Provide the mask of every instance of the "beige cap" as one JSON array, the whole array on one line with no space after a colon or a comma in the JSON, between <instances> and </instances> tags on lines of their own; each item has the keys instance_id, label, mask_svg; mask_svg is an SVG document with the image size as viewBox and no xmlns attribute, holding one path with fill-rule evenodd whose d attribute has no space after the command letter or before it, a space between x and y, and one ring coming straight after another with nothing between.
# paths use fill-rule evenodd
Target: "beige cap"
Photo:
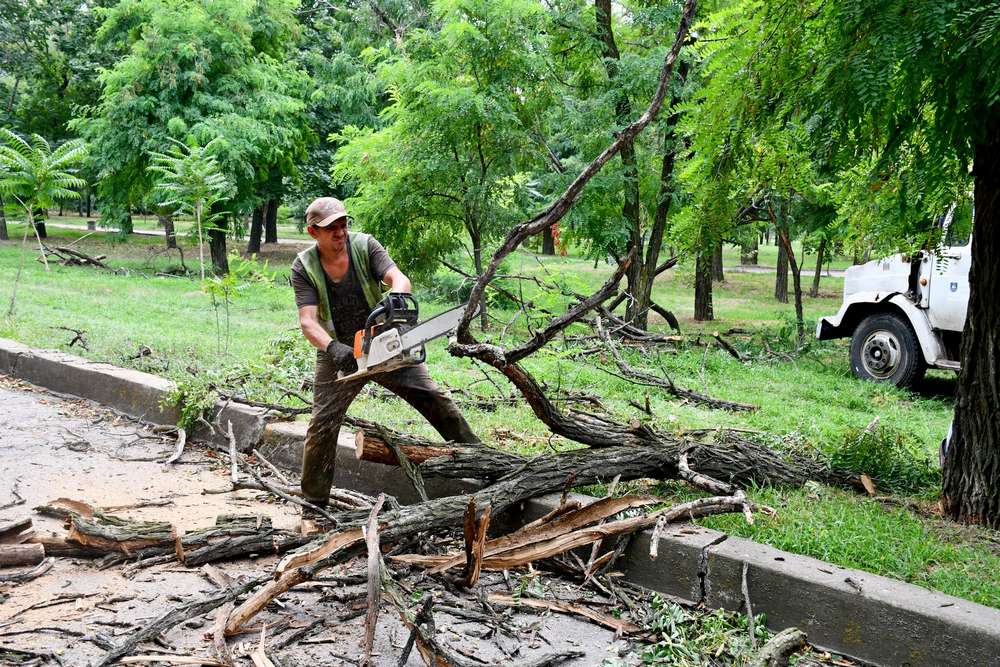
<instances>
[{"instance_id":1,"label":"beige cap","mask_svg":"<svg viewBox=\"0 0 1000 667\"><path fill-rule=\"evenodd\" d=\"M346 208L340 200L332 197L322 197L314 200L309 206L306 211L306 221L307 225L319 227L325 227L342 218L348 217Z\"/></svg>"}]
</instances>

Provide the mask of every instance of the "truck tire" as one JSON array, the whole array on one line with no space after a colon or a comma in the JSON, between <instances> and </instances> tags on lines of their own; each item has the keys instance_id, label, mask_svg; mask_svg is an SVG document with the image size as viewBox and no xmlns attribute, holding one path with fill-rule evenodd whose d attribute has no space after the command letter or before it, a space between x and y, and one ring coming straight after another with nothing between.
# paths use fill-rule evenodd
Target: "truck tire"
<instances>
[{"instance_id":1,"label":"truck tire","mask_svg":"<svg viewBox=\"0 0 1000 667\"><path fill-rule=\"evenodd\" d=\"M908 322L893 313L882 313L869 316L861 322L852 335L850 352L852 372L859 378L879 382L888 382L900 387L911 387L922 378L926 370L926 364L915 334Z\"/></svg>"}]
</instances>

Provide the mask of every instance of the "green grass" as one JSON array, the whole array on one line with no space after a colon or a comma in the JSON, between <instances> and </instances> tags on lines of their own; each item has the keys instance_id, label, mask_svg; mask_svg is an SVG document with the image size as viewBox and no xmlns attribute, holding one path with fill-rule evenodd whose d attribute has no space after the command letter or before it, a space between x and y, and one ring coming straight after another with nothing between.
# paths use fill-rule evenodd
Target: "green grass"
<instances>
[{"instance_id":1,"label":"green grass","mask_svg":"<svg viewBox=\"0 0 1000 667\"><path fill-rule=\"evenodd\" d=\"M794 354L793 306L773 301L771 275L732 272L715 290L716 321L696 324L692 319L691 267L683 265L658 279L653 297L679 317L685 335L674 349L651 354L627 353L630 363L653 372L667 371L677 384L719 397L758 405L754 413L729 413L681 402L655 390L638 387L612 376L598 354L577 356L581 346L558 340L524 363L549 388L595 394L618 420L647 419L663 430L728 427L764 432L778 447L839 457L908 494L901 502L926 503L935 496L936 448L952 416L953 375L937 374L917 393L860 381L849 374L846 341L813 343L806 352ZM298 390L311 371L313 353L299 333L292 291L280 276L272 285L253 284L233 304L229 353L219 354L215 310L195 279L155 275L176 266L179 254L162 252L163 239L136 236L121 244L104 231L81 239L82 232L51 229L53 245L78 241L75 247L131 272L124 276L91 268L54 266L46 273L29 244L15 318L3 319L20 255L20 241L0 242L0 335L37 347L65 349L72 335L55 326L86 330L90 351L69 350L84 356L154 372L191 386L221 380L256 398L276 400L284 389ZM738 516L710 519L710 525L807 555L901 579L1000 608L1000 590L996 582L998 547L993 532L962 528L921 513L877 503L837 490L810 484L810 489L762 489L751 492L755 500L776 507L779 515L748 528ZM486 410L462 403L472 426L490 444L522 453L575 446L549 434L521 400ZM428 347L430 370L439 383L455 388L461 403L471 394L492 396L513 391L505 379L479 365L450 357L440 341ZM505 270L556 280L579 292L592 289L605 280L610 267L573 257L541 258L525 251L511 257ZM433 435L417 413L373 384L353 405L350 412L401 429ZM805 300L806 326L811 333L815 318L838 309L843 279L823 276L819 298ZM263 256L273 269L286 273L296 249L279 246ZM717 330L752 360L743 365L718 347L710 335ZM566 303L523 284L524 295L559 313ZM513 313L496 309L492 337L497 337ZM197 252L187 240L183 245L188 268L197 271ZM523 315L502 342L526 335ZM425 316L450 305L421 298ZM652 419L630 403L648 395ZM441 273L433 282L435 290L458 282ZM880 420L870 440L861 436L876 416ZM571 336L592 334L580 324L566 333ZM11 235L19 239L23 226L11 224ZM666 485L668 495L684 491L677 485ZM139 346L148 346L153 354L138 356ZM653 328L665 329L655 316Z\"/></svg>"}]
</instances>

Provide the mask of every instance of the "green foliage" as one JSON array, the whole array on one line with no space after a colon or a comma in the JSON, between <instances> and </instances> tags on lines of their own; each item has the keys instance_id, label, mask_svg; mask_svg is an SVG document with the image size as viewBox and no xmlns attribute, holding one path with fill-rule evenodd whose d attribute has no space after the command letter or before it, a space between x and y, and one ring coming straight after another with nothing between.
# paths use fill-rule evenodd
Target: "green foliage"
<instances>
[{"instance_id":1,"label":"green foliage","mask_svg":"<svg viewBox=\"0 0 1000 667\"><path fill-rule=\"evenodd\" d=\"M218 138L214 154L222 171L235 188L230 201L234 214L249 211L257 201L256 191L260 182L294 172L294 162L310 135L304 124L302 95L308 78L286 57L297 36L293 0L254 2L247 0L124 0L105 12L98 38L102 45L128 54L101 74L102 93L99 100L71 125L91 141L93 163L100 176L99 193L106 209L104 220L125 225L129 209L142 203L151 190L153 174L147 170L151 153L164 150L169 138L194 137L202 146Z\"/></svg>"},{"instance_id":2,"label":"green foliage","mask_svg":"<svg viewBox=\"0 0 1000 667\"><path fill-rule=\"evenodd\" d=\"M213 153L221 139L217 137L203 147L194 142L189 146L175 140L169 140L172 145L167 153L151 152L147 171L157 176L152 195L161 205L173 211L173 215L186 214L195 218L192 232L198 238L200 277L205 281L203 238L206 231L220 228L218 224L227 213L218 209L219 205L231 198L233 187L221 170Z\"/></svg>"},{"instance_id":3,"label":"green foliage","mask_svg":"<svg viewBox=\"0 0 1000 667\"><path fill-rule=\"evenodd\" d=\"M201 290L210 296L216 318L217 353L228 353L230 342L230 312L233 301L255 284L273 285L275 278L267 269L266 262L262 265L253 258L243 259L237 251L229 256L230 271L224 275L202 279ZM219 315L220 308L224 310L225 322L224 349L222 344L223 336Z\"/></svg>"},{"instance_id":4,"label":"green foliage","mask_svg":"<svg viewBox=\"0 0 1000 667\"><path fill-rule=\"evenodd\" d=\"M88 104L100 93L97 78L100 68L110 65L118 55L114 50L100 48L95 41L100 8L116 0L47 0L43 2L26 2L18 0L4 0L0 5L0 35L6 36L0 54L0 99L5 100L0 107L0 125L9 125L23 134L39 134L56 143L71 138L67 125L79 105Z\"/></svg>"},{"instance_id":5,"label":"green foliage","mask_svg":"<svg viewBox=\"0 0 1000 667\"><path fill-rule=\"evenodd\" d=\"M347 205L366 231L372 232L389 246L406 271L418 277L429 275L436 267L438 258L465 247L479 273L482 269L482 258L490 243L525 213L529 200L531 154L529 132L537 92L545 87L540 29L544 18L540 5L524 0L505 0L500 4L483 0L452 0L435 4L435 16L441 25L440 31L416 30L407 38L405 50L378 67L378 79L393 101L381 114L386 124L382 129L347 127L334 138L344 144L336 154L333 175L337 182L357 186Z\"/></svg>"},{"instance_id":6,"label":"green foliage","mask_svg":"<svg viewBox=\"0 0 1000 667\"><path fill-rule=\"evenodd\" d=\"M241 359L228 369L215 366L202 368L193 363L187 366L184 374L176 380L177 387L164 398L165 404L180 406L181 416L178 425L190 429L201 419L208 415L219 398L219 391L235 392L243 396L268 396L277 387L297 387L303 378L311 373L315 355L310 348L300 345L300 336L286 334L267 340L258 350L254 358Z\"/></svg>"},{"instance_id":7,"label":"green foliage","mask_svg":"<svg viewBox=\"0 0 1000 667\"><path fill-rule=\"evenodd\" d=\"M878 424L873 428L851 429L844 433L843 441L828 450L831 465L841 469L869 475L880 489L897 493L921 493L940 487L941 471L922 451L922 447L894 428Z\"/></svg>"},{"instance_id":8,"label":"green foliage","mask_svg":"<svg viewBox=\"0 0 1000 667\"><path fill-rule=\"evenodd\" d=\"M720 610L708 612L686 609L653 593L650 608L652 619L648 626L656 640L641 653L643 665L667 665L681 667L707 667L713 665L748 665L756 652L750 637L747 619L744 615L730 613ZM762 615L755 618L754 630L758 641L765 642L769 636L765 626L766 621Z\"/></svg>"},{"instance_id":9,"label":"green foliage","mask_svg":"<svg viewBox=\"0 0 1000 667\"><path fill-rule=\"evenodd\" d=\"M708 38L700 49L709 76L701 102L688 108L693 154L687 167L691 185L708 185L714 192L698 188L700 207L721 206L719 220L733 216L732 202L743 203L764 183L778 193L794 191L806 201L836 209L835 222L851 245L884 253L935 244L934 218L970 192L969 166L974 144L982 139L989 108L997 103L1000 86L1000 33L989 28L1000 14L995 3L979 0L922 1L890 0L873 5L847 0L790 4L777 0L743 0L713 14L700 31Z\"/></svg>"},{"instance_id":10,"label":"green foliage","mask_svg":"<svg viewBox=\"0 0 1000 667\"><path fill-rule=\"evenodd\" d=\"M47 271L48 265L35 222L35 210L40 207L45 209L59 201L75 198L80 195L73 189L83 187L86 183L75 174L77 166L85 157L85 145L79 140L67 141L53 151L49 143L39 135L33 135L30 142L6 128L0 128L0 137L5 141L0 147L0 200L17 202L23 211L27 222L22 242L20 262L13 284L10 302L6 314L9 319L15 312L17 291L22 273L25 253L24 246L30 230L34 231L39 244L42 259Z\"/></svg>"},{"instance_id":11,"label":"green foliage","mask_svg":"<svg viewBox=\"0 0 1000 667\"><path fill-rule=\"evenodd\" d=\"M76 175L78 164L85 158L86 148L81 140L67 141L53 150L48 141L39 135L32 135L30 142L6 128L0 128L0 137L5 142L0 147L0 196L15 200L30 218L37 208L47 208L56 204L60 201L79 197L77 190L87 184Z\"/></svg>"}]
</instances>

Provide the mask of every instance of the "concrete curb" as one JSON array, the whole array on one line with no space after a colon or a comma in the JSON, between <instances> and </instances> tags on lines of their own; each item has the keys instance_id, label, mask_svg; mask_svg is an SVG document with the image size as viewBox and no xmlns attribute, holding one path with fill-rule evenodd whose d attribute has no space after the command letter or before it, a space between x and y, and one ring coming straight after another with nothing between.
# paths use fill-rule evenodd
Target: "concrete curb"
<instances>
[{"instance_id":1,"label":"concrete curb","mask_svg":"<svg viewBox=\"0 0 1000 667\"><path fill-rule=\"evenodd\" d=\"M806 631L813 645L870 663L916 667L991 665L1000 663L1000 610L857 570L845 568L697 526L676 525L660 535L658 560L649 560L650 531L636 535L620 564L629 581L677 598L715 608L744 611L743 580L744 569L754 614L766 614L767 627L777 631L793 625ZM0 372L60 392L85 397L154 423L175 423L177 410L159 405L174 384L155 376L88 361L58 352L34 350L13 341L0 339ZM222 424L231 418L239 443L256 443L262 454L275 464L291 469L299 468L306 425L302 422L264 424L262 410L219 404ZM411 486L399 468L357 460L352 438L345 436L339 441L335 485L368 493L384 491L407 503L417 500ZM560 498L556 494L522 502L518 518L522 521L540 517L555 507ZM468 492L478 487L474 480L427 480L429 496ZM227 439L216 436L213 440L223 446Z\"/></svg>"},{"instance_id":2,"label":"concrete curb","mask_svg":"<svg viewBox=\"0 0 1000 667\"><path fill-rule=\"evenodd\" d=\"M123 413L154 424L176 424L181 415L178 406L169 402L166 397L176 388L175 383L151 374L93 361L54 350L37 350L7 339L0 339L0 373L10 375L57 392L87 398ZM244 405L218 402L212 419L226 429L230 421L238 443L254 443L258 441L265 425L265 410ZM202 424L190 435L228 448L228 438L224 432L212 432Z\"/></svg>"}]
</instances>

